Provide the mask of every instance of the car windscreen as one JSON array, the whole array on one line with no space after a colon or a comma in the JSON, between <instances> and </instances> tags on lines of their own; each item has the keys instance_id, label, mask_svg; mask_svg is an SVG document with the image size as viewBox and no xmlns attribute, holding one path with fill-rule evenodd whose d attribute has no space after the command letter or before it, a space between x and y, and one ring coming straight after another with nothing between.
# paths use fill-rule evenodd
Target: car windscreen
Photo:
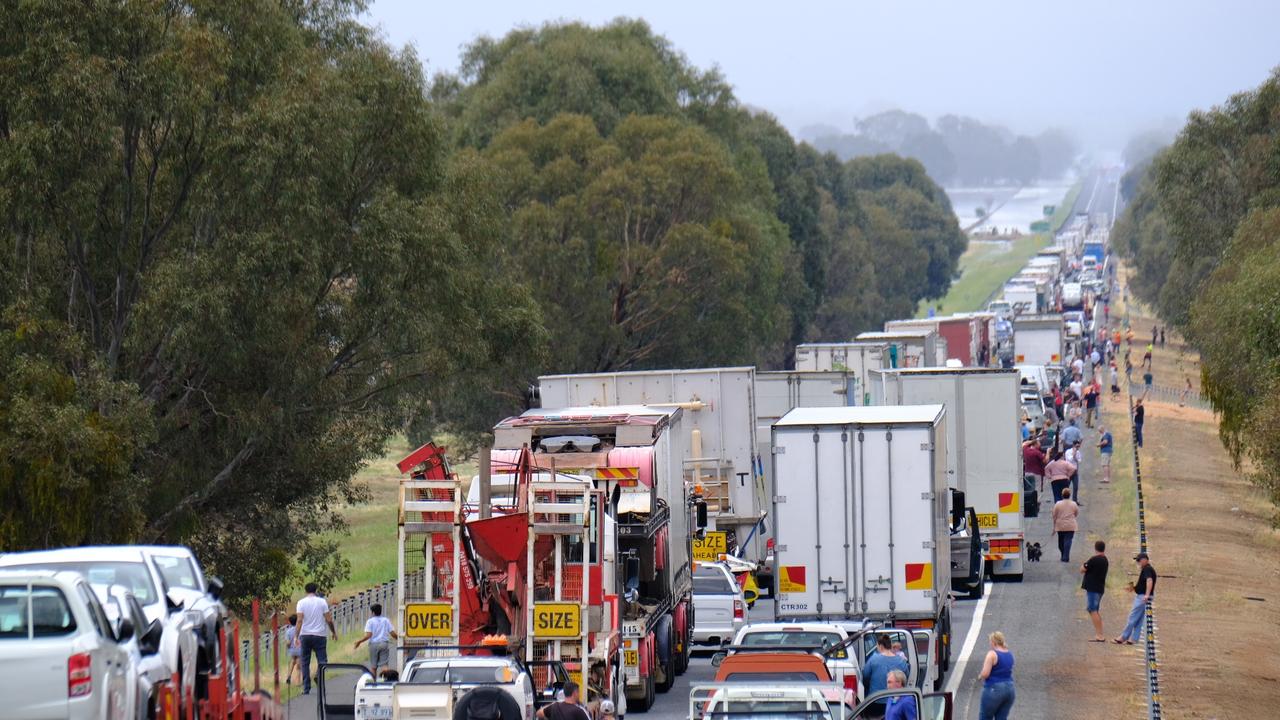
<instances>
[{"instance_id":1,"label":"car windscreen","mask_svg":"<svg viewBox=\"0 0 1280 720\"><path fill-rule=\"evenodd\" d=\"M201 586L198 576L191 560L185 557L159 555L155 555L151 558L168 588L184 588L204 592L205 588Z\"/></svg>"},{"instance_id":2,"label":"car windscreen","mask_svg":"<svg viewBox=\"0 0 1280 720\"><path fill-rule=\"evenodd\" d=\"M736 594L735 584L721 571L717 569L699 569L693 575L693 594Z\"/></svg>"},{"instance_id":3,"label":"car windscreen","mask_svg":"<svg viewBox=\"0 0 1280 720\"><path fill-rule=\"evenodd\" d=\"M408 682L419 683L480 684L514 684L515 674L510 668L503 666L469 666L430 666L414 668L407 678Z\"/></svg>"},{"instance_id":4,"label":"car windscreen","mask_svg":"<svg viewBox=\"0 0 1280 720\"><path fill-rule=\"evenodd\" d=\"M36 637L52 637L70 634L76 630L75 618L63 593L57 587L17 585L0 585L0 641Z\"/></svg>"},{"instance_id":5,"label":"car windscreen","mask_svg":"<svg viewBox=\"0 0 1280 720\"><path fill-rule=\"evenodd\" d=\"M138 562L120 561L65 561L6 566L6 569L18 568L23 569L51 569L77 572L92 584L109 585L120 585L131 591L143 606L159 602L160 596L154 586L152 578L145 564L139 560Z\"/></svg>"},{"instance_id":6,"label":"car windscreen","mask_svg":"<svg viewBox=\"0 0 1280 720\"><path fill-rule=\"evenodd\" d=\"M778 631L767 631L749 632L742 639L739 644L749 646L778 646L811 647L817 649L825 649L841 643L843 639L837 633L818 631Z\"/></svg>"}]
</instances>

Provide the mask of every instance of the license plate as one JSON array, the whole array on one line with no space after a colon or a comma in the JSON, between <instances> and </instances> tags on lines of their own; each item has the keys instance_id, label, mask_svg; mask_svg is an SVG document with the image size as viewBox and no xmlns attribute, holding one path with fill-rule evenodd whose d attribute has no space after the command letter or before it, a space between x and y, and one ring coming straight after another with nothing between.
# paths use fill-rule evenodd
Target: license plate
<instances>
[{"instance_id":1,"label":"license plate","mask_svg":"<svg viewBox=\"0 0 1280 720\"><path fill-rule=\"evenodd\" d=\"M390 706L374 706L364 708L364 717L368 720L391 720L393 716L393 708Z\"/></svg>"},{"instance_id":2,"label":"license plate","mask_svg":"<svg viewBox=\"0 0 1280 720\"><path fill-rule=\"evenodd\" d=\"M639 664L638 650L624 650L624 663L629 666L638 666Z\"/></svg>"}]
</instances>

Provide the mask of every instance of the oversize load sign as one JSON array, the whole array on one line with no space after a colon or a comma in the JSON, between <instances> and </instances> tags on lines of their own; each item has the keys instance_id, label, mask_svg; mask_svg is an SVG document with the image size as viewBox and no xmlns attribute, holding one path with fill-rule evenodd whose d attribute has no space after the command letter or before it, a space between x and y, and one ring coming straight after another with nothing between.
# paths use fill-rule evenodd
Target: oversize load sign
<instances>
[{"instance_id":1,"label":"oversize load sign","mask_svg":"<svg viewBox=\"0 0 1280 720\"><path fill-rule=\"evenodd\" d=\"M574 638L581 635L581 607L575 603L535 603L533 610L534 638Z\"/></svg>"},{"instance_id":2,"label":"oversize load sign","mask_svg":"<svg viewBox=\"0 0 1280 720\"><path fill-rule=\"evenodd\" d=\"M452 637L452 605L448 603L412 603L405 606L405 632L407 637L414 638L429 638Z\"/></svg>"},{"instance_id":3,"label":"oversize load sign","mask_svg":"<svg viewBox=\"0 0 1280 720\"><path fill-rule=\"evenodd\" d=\"M720 554L727 552L727 542L726 533L722 531L708 531L702 540L694 538L692 544L693 559L697 562L714 562L718 560Z\"/></svg>"}]
</instances>

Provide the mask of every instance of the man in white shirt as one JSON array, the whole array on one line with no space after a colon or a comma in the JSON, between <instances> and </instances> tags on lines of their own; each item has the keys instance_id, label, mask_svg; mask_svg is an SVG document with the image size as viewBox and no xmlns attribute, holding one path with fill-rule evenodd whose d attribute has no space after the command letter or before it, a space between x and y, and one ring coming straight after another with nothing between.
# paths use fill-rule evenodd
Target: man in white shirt
<instances>
[{"instance_id":1,"label":"man in white shirt","mask_svg":"<svg viewBox=\"0 0 1280 720\"><path fill-rule=\"evenodd\" d=\"M391 667L391 639L400 637L395 631L390 620L382 615L382 605L374 602L370 607L372 615L366 623L364 636L355 643L355 649L365 642L369 642L370 662L370 667L373 671L374 677L380 677L381 669Z\"/></svg>"},{"instance_id":2,"label":"man in white shirt","mask_svg":"<svg viewBox=\"0 0 1280 720\"><path fill-rule=\"evenodd\" d=\"M301 649L301 666L303 678L303 694L309 694L312 678L310 672L310 658L313 651L319 665L327 664L327 650L326 625L333 640L337 640L336 630L328 604L325 600L317 595L318 585L312 581L305 586L307 595L298 602L296 610L299 629L295 643Z\"/></svg>"}]
</instances>

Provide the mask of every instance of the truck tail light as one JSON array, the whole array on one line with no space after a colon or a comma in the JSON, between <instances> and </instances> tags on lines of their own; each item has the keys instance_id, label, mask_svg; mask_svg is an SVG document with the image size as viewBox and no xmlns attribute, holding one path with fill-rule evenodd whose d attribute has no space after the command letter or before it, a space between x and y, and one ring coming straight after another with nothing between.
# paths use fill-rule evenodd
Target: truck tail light
<instances>
[{"instance_id":1,"label":"truck tail light","mask_svg":"<svg viewBox=\"0 0 1280 720\"><path fill-rule=\"evenodd\" d=\"M734 599L734 620L740 620L745 618L745 608L742 600Z\"/></svg>"},{"instance_id":2,"label":"truck tail light","mask_svg":"<svg viewBox=\"0 0 1280 720\"><path fill-rule=\"evenodd\" d=\"M89 696L92 692L92 659L90 653L79 653L68 657L68 694L70 698Z\"/></svg>"}]
</instances>

